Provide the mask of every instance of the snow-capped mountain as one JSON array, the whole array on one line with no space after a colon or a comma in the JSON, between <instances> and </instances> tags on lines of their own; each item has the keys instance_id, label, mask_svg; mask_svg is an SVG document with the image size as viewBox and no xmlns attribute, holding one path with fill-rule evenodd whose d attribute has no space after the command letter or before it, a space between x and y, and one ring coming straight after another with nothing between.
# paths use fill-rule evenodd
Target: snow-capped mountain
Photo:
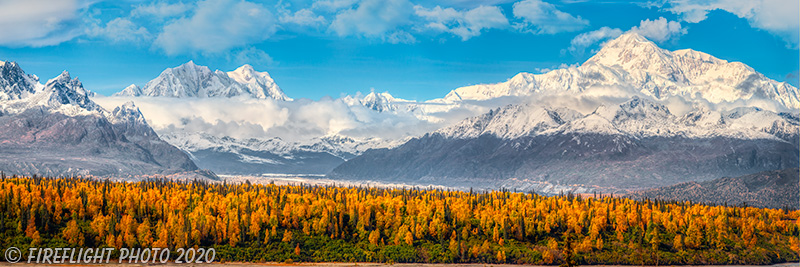
<instances>
[{"instance_id":1,"label":"snow-capped mountain","mask_svg":"<svg viewBox=\"0 0 800 267\"><path fill-rule=\"evenodd\" d=\"M363 106L375 111L379 112L390 111L394 111L398 110L398 106L403 103L407 103L411 101L401 99L397 99L387 92L379 93L373 91L366 95L361 95L360 93L354 96L348 95L341 98L341 100L350 106L354 106L359 105Z\"/></svg>"},{"instance_id":2,"label":"snow-capped mountain","mask_svg":"<svg viewBox=\"0 0 800 267\"><path fill-rule=\"evenodd\" d=\"M261 99L271 98L279 100L293 100L288 98L267 72L257 72L250 64L246 64L233 71L226 73L229 77L244 87L244 91L256 98Z\"/></svg>"},{"instance_id":3,"label":"snow-capped mountain","mask_svg":"<svg viewBox=\"0 0 800 267\"><path fill-rule=\"evenodd\" d=\"M181 98L188 97L223 97L246 96L261 99L292 100L287 97L270 76L267 72L257 72L249 65L245 65L231 72L211 71L208 67L196 65L192 60L178 67L165 69L159 76L145 84L143 88L132 85L115 94L115 96L156 96Z\"/></svg>"},{"instance_id":4,"label":"snow-capped mountain","mask_svg":"<svg viewBox=\"0 0 800 267\"><path fill-rule=\"evenodd\" d=\"M361 140L343 136L333 135L297 142L286 141L279 138L259 138L239 139L228 137L222 137L201 133L170 132L160 135L168 142L187 152L200 167L214 170L219 173L232 174L253 174L276 173L309 174L325 174L343 162L356 156L370 149L393 147L400 144L403 140L384 140L377 138L373 138Z\"/></svg>"},{"instance_id":5,"label":"snow-capped mountain","mask_svg":"<svg viewBox=\"0 0 800 267\"><path fill-rule=\"evenodd\" d=\"M562 92L578 93L597 87L629 88L633 92L638 92L662 101L674 95L690 100L702 100L717 104L721 103L760 99L772 101L788 109L800 109L797 88L786 83L772 80L743 63L722 60L705 53L688 49L670 51L660 48L654 43L635 33L627 33L610 41L595 55L579 66L554 70L543 74L520 73L505 82L494 84L483 84L457 88L444 97L443 101L483 100L505 96L520 96L552 92Z\"/></svg>"},{"instance_id":6,"label":"snow-capped mountain","mask_svg":"<svg viewBox=\"0 0 800 267\"><path fill-rule=\"evenodd\" d=\"M491 135L504 139L513 139L526 136L568 134L578 133L583 134L616 134L629 136L638 139L652 137L708 138L723 137L746 139L769 139L782 140L790 143L797 142L794 137L800 136L797 117L785 113L781 114L755 108L739 108L729 111L722 112L711 111L706 108L700 108L688 112L682 116L673 115L667 107L650 100L634 97L628 101L619 105L597 107L594 112L584 115L577 111L564 107L553 108L540 104L529 103L502 107L481 116L470 118L454 125L433 132L447 138L476 138L482 135Z\"/></svg>"},{"instance_id":7,"label":"snow-capped mountain","mask_svg":"<svg viewBox=\"0 0 800 267\"><path fill-rule=\"evenodd\" d=\"M350 180L367 179L411 183L431 183L489 188L508 187L550 193L572 190L583 192L621 192L688 181L699 181L764 171L796 167L800 159L800 121L795 113L800 104L796 87L769 79L742 63L725 61L694 50L667 51L636 34L625 34L608 43L595 55L580 66L561 69L542 74L520 73L504 83L468 86L453 90L445 98L433 100L428 103L477 103L512 97L521 103L504 106L440 129L390 149L371 150L344 163L328 174L329 178ZM670 111L669 104L679 108L679 112ZM564 103L575 103L580 109Z\"/></svg>"},{"instance_id":8,"label":"snow-capped mountain","mask_svg":"<svg viewBox=\"0 0 800 267\"><path fill-rule=\"evenodd\" d=\"M35 92L37 89L39 78L34 75L25 74L16 62L10 62L0 61L0 90L0 100L16 100L27 97Z\"/></svg>"},{"instance_id":9,"label":"snow-capped mountain","mask_svg":"<svg viewBox=\"0 0 800 267\"><path fill-rule=\"evenodd\" d=\"M0 169L8 174L65 176L76 175L90 175L120 178L139 175L168 174L197 171L196 165L181 151L165 142L149 127L138 108L131 103L115 108L113 112L108 112L90 99L94 94L84 88L81 82L65 71L45 84L39 84L36 76L25 74L15 62L3 62L0 93L3 97L0 103L0 135Z\"/></svg>"},{"instance_id":10,"label":"snow-capped mountain","mask_svg":"<svg viewBox=\"0 0 800 267\"><path fill-rule=\"evenodd\" d=\"M616 192L738 175L767 170L796 167L800 160L798 146L798 117L754 108L743 108L721 113L698 109L681 116L673 115L668 108L652 101L636 97L619 105L598 107L590 115L562 107L550 107L532 103L506 106L411 140L395 148L368 151L342 164L328 175L333 178L350 180L367 179L414 183L428 183L495 188L503 186L549 193L565 190Z\"/></svg>"}]
</instances>

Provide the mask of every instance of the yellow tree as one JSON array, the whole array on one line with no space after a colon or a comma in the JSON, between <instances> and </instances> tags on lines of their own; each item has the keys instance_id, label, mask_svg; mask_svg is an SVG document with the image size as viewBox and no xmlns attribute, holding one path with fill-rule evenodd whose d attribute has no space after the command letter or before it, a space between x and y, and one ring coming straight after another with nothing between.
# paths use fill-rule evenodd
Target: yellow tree
<instances>
[{"instance_id":1,"label":"yellow tree","mask_svg":"<svg viewBox=\"0 0 800 267\"><path fill-rule=\"evenodd\" d=\"M84 246L84 236L75 219L73 219L67 223L67 227L63 229L62 235L67 242L71 244L75 244L79 246Z\"/></svg>"}]
</instances>

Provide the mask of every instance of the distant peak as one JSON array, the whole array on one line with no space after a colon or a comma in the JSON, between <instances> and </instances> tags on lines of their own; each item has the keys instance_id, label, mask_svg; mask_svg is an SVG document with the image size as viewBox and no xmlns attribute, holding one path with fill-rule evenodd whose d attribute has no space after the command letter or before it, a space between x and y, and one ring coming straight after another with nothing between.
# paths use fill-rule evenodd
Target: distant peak
<instances>
[{"instance_id":1,"label":"distant peak","mask_svg":"<svg viewBox=\"0 0 800 267\"><path fill-rule=\"evenodd\" d=\"M178 69L195 69L202 68L205 66L201 66L196 64L191 60L179 66L175 68Z\"/></svg>"},{"instance_id":2,"label":"distant peak","mask_svg":"<svg viewBox=\"0 0 800 267\"><path fill-rule=\"evenodd\" d=\"M67 70L63 70L65 71L61 71L63 72L58 76L59 78L64 77L68 79L71 79L69 72Z\"/></svg>"},{"instance_id":3,"label":"distant peak","mask_svg":"<svg viewBox=\"0 0 800 267\"><path fill-rule=\"evenodd\" d=\"M132 109L137 108L133 101L128 101L124 103L121 107L127 109Z\"/></svg>"},{"instance_id":4,"label":"distant peak","mask_svg":"<svg viewBox=\"0 0 800 267\"><path fill-rule=\"evenodd\" d=\"M234 70L237 71L254 71L254 68L249 64L245 64Z\"/></svg>"},{"instance_id":5,"label":"distant peak","mask_svg":"<svg viewBox=\"0 0 800 267\"><path fill-rule=\"evenodd\" d=\"M48 81L47 84L53 83L56 82L65 83L69 83L73 80L69 72L65 70L61 72L61 74L54 78ZM75 77L75 82L79 83L78 79L76 78Z\"/></svg>"},{"instance_id":6,"label":"distant peak","mask_svg":"<svg viewBox=\"0 0 800 267\"><path fill-rule=\"evenodd\" d=\"M657 47L657 45L653 42L638 33L632 32L627 32L612 40L607 43L604 47L627 48L637 47L643 45Z\"/></svg>"}]
</instances>

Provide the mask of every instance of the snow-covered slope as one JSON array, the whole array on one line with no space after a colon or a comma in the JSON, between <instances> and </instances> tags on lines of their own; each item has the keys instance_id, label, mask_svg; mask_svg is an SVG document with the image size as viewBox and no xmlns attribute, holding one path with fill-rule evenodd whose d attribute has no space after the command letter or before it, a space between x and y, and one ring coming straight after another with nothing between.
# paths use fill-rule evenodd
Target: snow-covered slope
<instances>
[{"instance_id":1,"label":"snow-covered slope","mask_svg":"<svg viewBox=\"0 0 800 267\"><path fill-rule=\"evenodd\" d=\"M34 75L25 74L16 62L8 62L0 61L0 100L15 100L27 97L35 92L42 85L38 84L39 78Z\"/></svg>"},{"instance_id":2,"label":"snow-covered slope","mask_svg":"<svg viewBox=\"0 0 800 267\"><path fill-rule=\"evenodd\" d=\"M716 104L730 102L762 99L772 101L785 108L795 110L800 108L797 88L786 83L772 80L743 63L722 60L705 53L688 49L673 51L661 49L657 45L636 33L626 33L614 40L609 41L600 51L580 66L554 70L543 74L520 73L503 83L474 85L455 89L445 96L444 101L483 100L505 96L520 96L541 93L576 93L598 88L613 87L647 95L659 100L664 100L671 96L677 96L689 100L701 100Z\"/></svg>"},{"instance_id":3,"label":"snow-covered slope","mask_svg":"<svg viewBox=\"0 0 800 267\"><path fill-rule=\"evenodd\" d=\"M377 138L359 139L336 135L325 136L299 142L291 142L276 138L257 138L239 139L228 137L220 137L208 134L179 132L162 132L161 138L187 152L197 164L203 168L212 169L219 173L232 174L294 173L299 174L325 174L346 160L350 159L370 149L389 148L400 144L406 140L385 140Z\"/></svg>"},{"instance_id":4,"label":"snow-covered slope","mask_svg":"<svg viewBox=\"0 0 800 267\"><path fill-rule=\"evenodd\" d=\"M250 64L246 64L233 71L226 73L229 77L243 86L244 92L256 98L261 99L271 98L279 100L293 100L288 98L267 72L257 72Z\"/></svg>"},{"instance_id":5,"label":"snow-covered slope","mask_svg":"<svg viewBox=\"0 0 800 267\"><path fill-rule=\"evenodd\" d=\"M147 123L138 108L132 103L127 103L109 112L90 99L95 95L84 88L82 83L65 71L45 84L39 84L36 76L25 74L15 62L2 62L0 76L0 96L0 126L0 155L0 169L8 174L64 176L77 175L90 175L120 178L140 175L169 174L197 171L197 167L184 153L160 139Z\"/></svg>"},{"instance_id":6,"label":"snow-covered slope","mask_svg":"<svg viewBox=\"0 0 800 267\"><path fill-rule=\"evenodd\" d=\"M38 83L38 78L32 75L28 75L23 72L15 62L10 62L3 66L12 66L8 73L12 75L3 75L0 79L0 83L8 85L0 93L5 99L0 99L0 112L10 114L19 113L31 108L37 107L54 112L59 112L66 115L89 114L99 114L103 115L104 110L89 98L95 95L90 91L84 88L81 82L76 78L73 79L67 71L63 71L59 76L49 80L43 85Z\"/></svg>"},{"instance_id":7,"label":"snow-covered slope","mask_svg":"<svg viewBox=\"0 0 800 267\"><path fill-rule=\"evenodd\" d=\"M797 116L754 108L742 108L721 112L698 108L680 116L674 115L667 107L652 100L635 97L619 105L602 105L585 115L565 107L552 107L542 103L530 103L506 106L411 140L394 148L369 151L342 164L329 174L330 178L350 180L367 179L384 181L414 183L432 183L448 186L472 186L480 188L498 188L502 186L548 193L572 190L580 192L618 192L690 181L695 181L798 166L799 121Z\"/></svg>"},{"instance_id":8,"label":"snow-covered slope","mask_svg":"<svg viewBox=\"0 0 800 267\"><path fill-rule=\"evenodd\" d=\"M722 137L744 139L768 139L781 140L788 143L796 143L795 137L800 136L797 117L786 114L781 114L756 108L740 108L723 112L711 111L706 108L698 108L680 116L673 115L667 107L656 102L638 97L634 97L625 103L610 106L602 105L596 108L594 112L585 115L566 107L551 107L541 103L529 103L502 107L480 116L469 118L449 127L433 132L447 138L469 139L488 134L503 139L513 139L529 136L575 134L602 134L623 135L635 138L662 137L707 138Z\"/></svg>"},{"instance_id":9,"label":"snow-covered slope","mask_svg":"<svg viewBox=\"0 0 800 267\"><path fill-rule=\"evenodd\" d=\"M257 72L249 65L245 65L231 72L211 71L208 67L196 65L192 60L178 67L165 69L159 76L147 83L140 89L132 85L115 94L115 96L156 96L181 98L188 97L223 97L246 96L261 99L291 100L283 92L266 72Z\"/></svg>"}]
</instances>

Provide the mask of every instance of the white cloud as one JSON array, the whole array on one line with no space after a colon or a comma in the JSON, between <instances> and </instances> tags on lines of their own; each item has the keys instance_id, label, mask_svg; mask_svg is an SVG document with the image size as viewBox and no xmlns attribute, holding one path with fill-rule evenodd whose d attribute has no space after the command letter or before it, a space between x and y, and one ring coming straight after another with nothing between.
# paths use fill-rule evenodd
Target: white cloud
<instances>
[{"instance_id":1,"label":"white cloud","mask_svg":"<svg viewBox=\"0 0 800 267\"><path fill-rule=\"evenodd\" d=\"M335 12L345 8L349 8L358 3L358 0L320 0L313 3L311 8L315 10L319 10L327 12Z\"/></svg>"},{"instance_id":2,"label":"white cloud","mask_svg":"<svg viewBox=\"0 0 800 267\"><path fill-rule=\"evenodd\" d=\"M276 31L276 24L272 13L262 5L246 1L222 0L206 0L198 3L191 16L168 22L154 42L154 46L161 49L169 55L200 52L207 53L218 53L227 51L231 49L266 40Z\"/></svg>"},{"instance_id":3,"label":"white cloud","mask_svg":"<svg viewBox=\"0 0 800 267\"><path fill-rule=\"evenodd\" d=\"M465 11L458 11L452 8L443 8L439 6L429 9L419 6L415 6L416 15L421 17L428 21L424 28L440 32L448 32L462 38L462 40L467 40L473 37L479 36L484 29L501 28L505 27L509 24L507 19L498 6L481 6Z\"/></svg>"},{"instance_id":4,"label":"white cloud","mask_svg":"<svg viewBox=\"0 0 800 267\"><path fill-rule=\"evenodd\" d=\"M303 26L318 26L326 23L326 19L321 15L317 15L312 11L308 9L302 9L297 11L292 14L286 14L280 17L279 19L281 23L291 23Z\"/></svg>"},{"instance_id":5,"label":"white cloud","mask_svg":"<svg viewBox=\"0 0 800 267\"><path fill-rule=\"evenodd\" d=\"M705 20L709 11L716 10L723 10L733 14L741 18L747 19L750 25L755 28L762 29L782 38L790 47L797 48L800 43L800 16L798 12L800 9L800 1L794 0L668 0L669 5L668 10L676 14L680 14L683 20L690 23L696 23Z\"/></svg>"},{"instance_id":6,"label":"white cloud","mask_svg":"<svg viewBox=\"0 0 800 267\"><path fill-rule=\"evenodd\" d=\"M523 22L515 24L515 27L523 31L539 34L553 34L561 32L569 32L581 30L589 25L589 21L585 20L579 16L574 16L568 13L559 10L552 4L544 2L540 0L525 0L513 4L513 13L515 17L523 19Z\"/></svg>"},{"instance_id":7,"label":"white cloud","mask_svg":"<svg viewBox=\"0 0 800 267\"><path fill-rule=\"evenodd\" d=\"M55 45L72 39L83 33L80 15L91 3L80 0L27 0L23 1L9 0L0 0L0 44L16 46L42 46Z\"/></svg>"},{"instance_id":8,"label":"white cloud","mask_svg":"<svg viewBox=\"0 0 800 267\"><path fill-rule=\"evenodd\" d=\"M640 21L640 25L631 27L627 32L635 32L647 38L652 41L659 42L664 42L678 37L687 33L686 29L682 27L680 23L676 21L669 21L662 17L658 19L652 20L648 19ZM582 56L587 48L595 44L620 36L624 32L617 28L603 27L593 31L582 33L573 38L570 43L570 47L566 50L562 50L562 54L567 51L576 56Z\"/></svg>"},{"instance_id":9,"label":"white cloud","mask_svg":"<svg viewBox=\"0 0 800 267\"><path fill-rule=\"evenodd\" d=\"M652 21L648 19L641 21L639 26L635 26L629 31L641 34L643 36L651 40L658 42L663 42L687 33L686 29L682 28L681 24L676 21L667 21L665 18L661 17L660 18Z\"/></svg>"},{"instance_id":10,"label":"white cloud","mask_svg":"<svg viewBox=\"0 0 800 267\"><path fill-rule=\"evenodd\" d=\"M289 116L289 110L279 105L273 100L264 100L241 98L206 98L184 99L160 97L98 97L93 100L109 110L128 101L134 101L136 106L140 108L148 123L156 130L171 128L177 128L240 138L245 138L265 135L267 130L273 127L287 123Z\"/></svg>"},{"instance_id":11,"label":"white cloud","mask_svg":"<svg viewBox=\"0 0 800 267\"><path fill-rule=\"evenodd\" d=\"M344 10L337 14L329 28L333 32L340 36L352 36L381 37L399 27L410 23L410 18L413 11L413 6L408 0L364 0L358 4L358 8Z\"/></svg>"},{"instance_id":12,"label":"white cloud","mask_svg":"<svg viewBox=\"0 0 800 267\"><path fill-rule=\"evenodd\" d=\"M239 65L248 64L258 66L272 65L274 61L267 53L259 49L253 47L250 47L234 53L233 61Z\"/></svg>"},{"instance_id":13,"label":"white cloud","mask_svg":"<svg viewBox=\"0 0 800 267\"><path fill-rule=\"evenodd\" d=\"M277 101L270 99L228 98L203 98L183 99L160 97L99 97L92 99L105 108L110 110L128 101L134 101L141 111L149 124L157 131L183 131L208 133L218 136L229 136L237 138L252 138L279 137L284 140L293 141L308 140L330 134L343 134L359 138L378 137L392 139L401 138L411 135L417 135L434 130L442 126L422 120L407 112L377 112L360 105L349 105L340 99L324 98L318 101L303 99L292 101ZM479 113L472 112L457 116L453 122Z\"/></svg>"},{"instance_id":14,"label":"white cloud","mask_svg":"<svg viewBox=\"0 0 800 267\"><path fill-rule=\"evenodd\" d=\"M152 37L148 30L143 27L137 27L131 20L124 18L116 18L108 22L105 26L96 24L92 25L87 28L87 35L91 37L103 37L115 43L139 43L146 40L150 40Z\"/></svg>"},{"instance_id":15,"label":"white cloud","mask_svg":"<svg viewBox=\"0 0 800 267\"><path fill-rule=\"evenodd\" d=\"M617 37L621 35L622 31L620 29L605 27L600 28L600 29L588 32L582 33L573 38L570 43L570 47L567 49L570 53L576 56L582 56L585 50L592 45L601 41Z\"/></svg>"},{"instance_id":16,"label":"white cloud","mask_svg":"<svg viewBox=\"0 0 800 267\"><path fill-rule=\"evenodd\" d=\"M135 8L131 11L131 17L154 17L160 19L168 18L183 15L191 9L191 6L183 3L170 3L160 2L147 5L140 5Z\"/></svg>"},{"instance_id":17,"label":"white cloud","mask_svg":"<svg viewBox=\"0 0 800 267\"><path fill-rule=\"evenodd\" d=\"M387 36L385 41L394 44L402 43L407 44L412 44L416 42L417 41L415 37L409 33L401 30L400 31L396 31L392 33Z\"/></svg>"}]
</instances>

